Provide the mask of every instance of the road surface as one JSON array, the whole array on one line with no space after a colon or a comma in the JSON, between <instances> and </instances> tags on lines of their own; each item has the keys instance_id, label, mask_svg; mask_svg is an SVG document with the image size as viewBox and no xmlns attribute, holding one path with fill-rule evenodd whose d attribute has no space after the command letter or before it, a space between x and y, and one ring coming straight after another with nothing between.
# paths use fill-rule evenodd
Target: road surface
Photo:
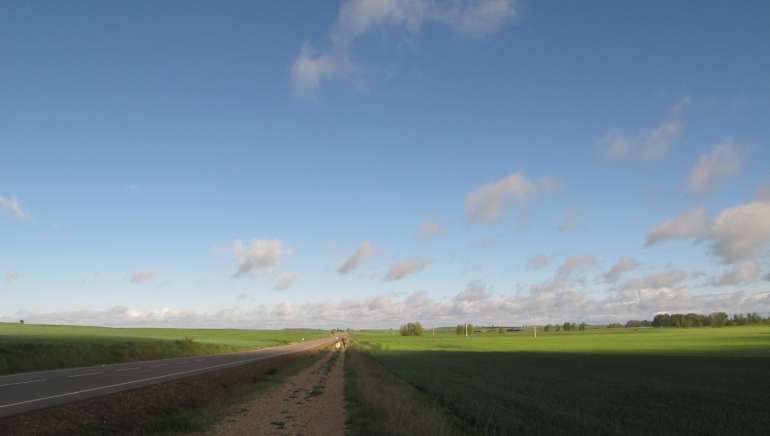
<instances>
[{"instance_id":1,"label":"road surface","mask_svg":"<svg viewBox=\"0 0 770 436\"><path fill-rule=\"evenodd\" d=\"M248 352L222 354L209 356L155 360L23 373L4 376L0 376L0 417L8 416L30 411L118 392L245 364L284 355L296 353L335 343L336 338L332 337L257 350Z\"/></svg>"}]
</instances>

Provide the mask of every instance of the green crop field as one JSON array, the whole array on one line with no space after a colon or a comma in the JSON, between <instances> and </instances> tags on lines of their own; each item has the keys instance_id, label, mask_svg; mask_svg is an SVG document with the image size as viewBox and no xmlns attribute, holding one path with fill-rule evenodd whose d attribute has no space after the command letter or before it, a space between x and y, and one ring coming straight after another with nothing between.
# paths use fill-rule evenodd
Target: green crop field
<instances>
[{"instance_id":1,"label":"green crop field","mask_svg":"<svg viewBox=\"0 0 770 436\"><path fill-rule=\"evenodd\" d=\"M0 374L37 370L153 359L199 355L248 350L296 342L303 338L307 340L327 336L328 332L324 330L259 330L203 329L129 328L116 328L46 325L0 324Z\"/></svg>"},{"instance_id":2,"label":"green crop field","mask_svg":"<svg viewBox=\"0 0 770 436\"><path fill-rule=\"evenodd\" d=\"M483 434L766 434L770 426L770 326L676 329L598 329L579 332L541 333L534 339L531 331L501 334L489 332L465 338L441 328L434 337L429 329L422 337L402 337L392 331L364 331L355 333L356 341L371 353L387 368L440 402L465 421L472 432Z\"/></svg>"}]
</instances>

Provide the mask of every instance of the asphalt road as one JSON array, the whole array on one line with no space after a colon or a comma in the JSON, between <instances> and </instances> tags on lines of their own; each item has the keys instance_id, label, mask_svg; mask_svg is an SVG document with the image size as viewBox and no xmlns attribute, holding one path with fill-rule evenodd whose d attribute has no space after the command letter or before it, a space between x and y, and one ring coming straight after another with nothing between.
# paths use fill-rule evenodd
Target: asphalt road
<instances>
[{"instance_id":1,"label":"asphalt road","mask_svg":"<svg viewBox=\"0 0 770 436\"><path fill-rule=\"evenodd\" d=\"M326 345L333 345L336 339L331 336L327 338L245 352L196 357L167 359L33 372L0 376L0 417L8 416L25 412L118 392L245 364L284 355L296 353Z\"/></svg>"}]
</instances>

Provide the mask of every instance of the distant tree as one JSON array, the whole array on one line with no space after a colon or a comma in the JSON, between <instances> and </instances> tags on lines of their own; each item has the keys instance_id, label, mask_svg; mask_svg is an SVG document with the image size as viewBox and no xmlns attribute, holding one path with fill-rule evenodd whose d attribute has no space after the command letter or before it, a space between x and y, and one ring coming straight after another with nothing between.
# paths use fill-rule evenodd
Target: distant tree
<instances>
[{"instance_id":1,"label":"distant tree","mask_svg":"<svg viewBox=\"0 0 770 436\"><path fill-rule=\"evenodd\" d=\"M559 332L561 330L561 326L558 324L556 324L555 327L554 326L556 332Z\"/></svg>"},{"instance_id":2,"label":"distant tree","mask_svg":"<svg viewBox=\"0 0 770 436\"><path fill-rule=\"evenodd\" d=\"M579 324L578 329L578 330L583 331L587 329L587 324L584 322L583 322Z\"/></svg>"},{"instance_id":3,"label":"distant tree","mask_svg":"<svg viewBox=\"0 0 770 436\"><path fill-rule=\"evenodd\" d=\"M25 323L23 319L18 321L20 322L19 323L22 325L26 324Z\"/></svg>"},{"instance_id":4,"label":"distant tree","mask_svg":"<svg viewBox=\"0 0 770 436\"><path fill-rule=\"evenodd\" d=\"M548 324L544 326L544 331L546 332L550 332L552 329L553 328L551 324Z\"/></svg>"},{"instance_id":5,"label":"distant tree","mask_svg":"<svg viewBox=\"0 0 770 436\"><path fill-rule=\"evenodd\" d=\"M420 336L424 333L424 329L420 323L416 322L412 323L411 322L401 326L399 331L400 331L401 336Z\"/></svg>"},{"instance_id":6,"label":"distant tree","mask_svg":"<svg viewBox=\"0 0 770 436\"><path fill-rule=\"evenodd\" d=\"M459 335L465 335L466 333L466 325L467 327L467 334L470 335L473 333L473 326L470 324L458 324L456 327L456 334Z\"/></svg>"}]
</instances>

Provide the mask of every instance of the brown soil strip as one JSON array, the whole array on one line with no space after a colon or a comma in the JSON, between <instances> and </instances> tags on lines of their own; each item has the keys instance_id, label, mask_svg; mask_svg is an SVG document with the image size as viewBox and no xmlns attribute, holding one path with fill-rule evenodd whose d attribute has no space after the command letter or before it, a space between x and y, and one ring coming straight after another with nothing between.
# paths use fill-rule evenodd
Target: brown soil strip
<instances>
[{"instance_id":1,"label":"brown soil strip","mask_svg":"<svg viewBox=\"0 0 770 436\"><path fill-rule=\"evenodd\" d=\"M144 434L143 425L163 416L212 404L229 398L236 388L246 383L256 383L269 371L294 361L308 357L318 351L307 351L285 356L280 356L267 360L225 369L97 398L89 399L51 408L8 417L0 419L0 435L17 436L41 436L52 435L61 436L85 434L110 434L139 435Z\"/></svg>"},{"instance_id":2,"label":"brown soil strip","mask_svg":"<svg viewBox=\"0 0 770 436\"><path fill-rule=\"evenodd\" d=\"M344 366L344 358L340 352L331 352L311 367L290 378L281 386L263 395L214 427L207 435L212 436L275 435L301 435L310 436L315 435L332 436L345 434Z\"/></svg>"}]
</instances>

